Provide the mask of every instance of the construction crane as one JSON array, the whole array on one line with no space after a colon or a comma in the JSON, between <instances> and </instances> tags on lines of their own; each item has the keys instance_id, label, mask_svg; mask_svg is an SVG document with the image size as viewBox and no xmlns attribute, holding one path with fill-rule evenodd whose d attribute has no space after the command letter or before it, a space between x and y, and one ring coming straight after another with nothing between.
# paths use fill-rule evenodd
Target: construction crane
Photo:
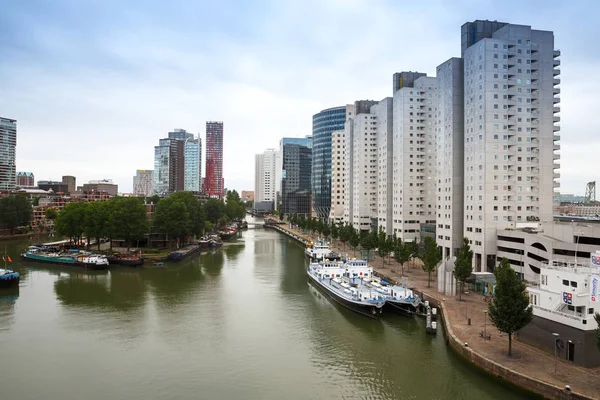
<instances>
[{"instance_id":1,"label":"construction crane","mask_svg":"<svg viewBox=\"0 0 600 400\"><path fill-rule=\"evenodd\" d=\"M592 182L588 182L586 186L585 197L585 203L587 204L596 202L596 183L597 182L593 181Z\"/></svg>"}]
</instances>

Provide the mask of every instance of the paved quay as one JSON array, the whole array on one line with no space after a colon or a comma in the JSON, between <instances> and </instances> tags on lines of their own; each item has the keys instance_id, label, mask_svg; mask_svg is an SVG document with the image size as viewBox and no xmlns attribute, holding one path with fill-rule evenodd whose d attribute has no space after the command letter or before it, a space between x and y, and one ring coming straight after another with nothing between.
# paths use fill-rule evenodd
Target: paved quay
<instances>
[{"instance_id":1,"label":"paved quay","mask_svg":"<svg viewBox=\"0 0 600 400\"><path fill-rule=\"evenodd\" d=\"M586 369L567 361L558 359L556 373L554 373L554 356L529 345L518 341L518 337L513 339L513 356L508 358L508 336L498 331L486 317L487 304L483 296L473 293L462 296L462 301L458 301L458 297L450 296L437 292L437 274L432 273L431 288L427 283L427 275L416 261L405 263L404 273L408 278L408 286L425 295L425 298L441 304L446 325L448 342L457 352L470 361L494 375L541 394L546 398L561 399L600 399L600 368ZM370 263L378 273L397 281L401 281L402 271L401 266L392 259L384 261L378 256ZM292 229L289 225L281 225L277 227L304 241L315 240L318 236L305 233L296 228ZM334 251L353 257L359 255L348 244L344 245L337 240L330 244ZM491 336L491 340L484 340L479 333L485 330ZM564 391L565 385L569 385L571 392ZM468 318L472 320L468 326Z\"/></svg>"}]
</instances>

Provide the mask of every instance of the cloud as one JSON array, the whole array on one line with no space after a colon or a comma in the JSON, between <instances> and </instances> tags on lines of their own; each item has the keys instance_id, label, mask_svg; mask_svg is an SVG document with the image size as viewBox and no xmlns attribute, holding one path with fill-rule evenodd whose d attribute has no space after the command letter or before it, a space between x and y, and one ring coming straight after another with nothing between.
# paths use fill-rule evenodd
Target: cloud
<instances>
[{"instance_id":1,"label":"cloud","mask_svg":"<svg viewBox=\"0 0 600 400\"><path fill-rule=\"evenodd\" d=\"M124 192L131 190L134 170L153 168L153 148L172 128L184 128L204 137L205 120L225 121L225 185L239 190L253 188L254 154L278 145L280 137L308 135L312 129L312 115L320 110L362 99L381 99L391 95L392 73L403 70L418 70L433 75L437 65L451 57L460 55L460 26L466 21L484 17L555 30L556 47L562 49L562 185L565 191L580 193L591 176L596 158L588 151L596 142L592 120L598 84L590 81L600 62L593 31L595 2L584 6L555 2L533 3L454 2L434 1L427 4L361 0L232 2L154 1L105 1L75 2L58 0L53 2L37 1L8 5L0 16L0 50L5 61L0 64L0 115L18 120L17 169L31 171L40 179L56 179L65 174L76 175L79 183L90 179L113 178ZM518 4L520 13L515 21L508 11ZM581 150L591 157L583 165ZM570 21L578 20L576 28Z\"/></svg>"}]
</instances>

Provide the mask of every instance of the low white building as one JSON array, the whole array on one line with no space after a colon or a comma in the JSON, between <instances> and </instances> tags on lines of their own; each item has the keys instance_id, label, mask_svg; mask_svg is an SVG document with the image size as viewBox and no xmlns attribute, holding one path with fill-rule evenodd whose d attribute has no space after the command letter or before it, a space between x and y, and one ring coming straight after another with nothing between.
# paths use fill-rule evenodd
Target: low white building
<instances>
[{"instance_id":1,"label":"low white building","mask_svg":"<svg viewBox=\"0 0 600 400\"><path fill-rule=\"evenodd\" d=\"M599 288L600 284L600 252L596 252L590 256L590 266L557 261L546 263L540 268L539 281L527 288L534 315L534 320L519 332L519 339L538 347L545 348L553 352L556 344L561 358L569 360L586 367L595 367L600 366L600 351L597 346L596 339L596 330L598 326L593 315L600 310Z\"/></svg>"}]
</instances>

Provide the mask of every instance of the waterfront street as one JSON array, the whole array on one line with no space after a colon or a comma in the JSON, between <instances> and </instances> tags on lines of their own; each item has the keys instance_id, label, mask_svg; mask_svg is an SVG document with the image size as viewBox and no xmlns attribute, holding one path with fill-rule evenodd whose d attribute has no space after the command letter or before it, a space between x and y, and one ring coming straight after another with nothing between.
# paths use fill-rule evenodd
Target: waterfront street
<instances>
[{"instance_id":1,"label":"waterfront street","mask_svg":"<svg viewBox=\"0 0 600 400\"><path fill-rule=\"evenodd\" d=\"M418 261L405 263L405 276L408 276L408 286L435 298L444 303L447 317L453 332L462 343L467 342L470 348L484 357L512 370L540 381L552 384L560 388L569 385L574 392L593 398L600 398L600 368L589 369L577 366L570 362L558 359L557 364L557 372L554 374L554 356L538 349L513 339L513 357L507 357L508 343L508 338L505 334L498 332L488 319L484 325L484 320L486 315L483 311L489 307L482 296L476 293L471 293L462 296L462 301L458 301L458 297L447 296L437 291L437 276L432 272L431 288L427 287L427 275L421 268ZM401 281L401 267L393 258L382 263L381 258L375 254L375 259L370 263L376 271L397 281ZM348 243L344 246L340 241L335 241L330 245L335 251L341 254L346 254L350 257L356 257L360 252L354 253ZM315 240L317 236L304 233L297 229L291 229L289 225L281 225L281 227L307 239ZM479 334L485 329L491 336L491 340L484 340ZM467 318L472 319L469 327Z\"/></svg>"},{"instance_id":2,"label":"waterfront street","mask_svg":"<svg viewBox=\"0 0 600 400\"><path fill-rule=\"evenodd\" d=\"M304 247L279 232L259 228L246 231L236 240L215 251L193 256L179 263L167 263L166 268L117 268L99 272L21 263L17 256L28 242L5 242L14 268L22 274L20 290L0 292L0 346L3 350L0 373L3 377L2 398L23 400L46 399L293 399L519 399L524 395L473 368L445 345L443 335L425 335L423 319L387 314L380 320L369 319L336 305L307 282Z\"/></svg>"}]
</instances>

